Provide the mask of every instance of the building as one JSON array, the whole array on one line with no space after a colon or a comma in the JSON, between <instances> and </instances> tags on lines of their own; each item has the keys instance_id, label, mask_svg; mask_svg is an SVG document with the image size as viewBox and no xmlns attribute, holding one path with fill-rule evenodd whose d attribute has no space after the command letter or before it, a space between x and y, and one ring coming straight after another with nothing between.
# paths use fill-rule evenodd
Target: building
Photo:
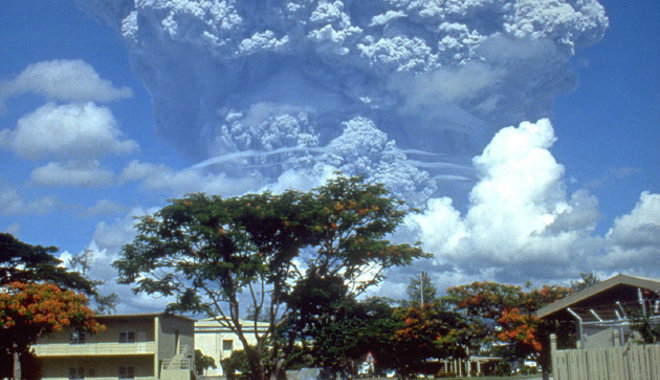
<instances>
[{"instance_id":1,"label":"building","mask_svg":"<svg viewBox=\"0 0 660 380\"><path fill-rule=\"evenodd\" d=\"M243 345L236 334L231 329L225 320L218 318L207 318L195 322L194 332L196 345L195 348L201 350L203 354L214 358L217 368L215 369L208 369L204 372L204 376L222 376L223 372L220 364L221 360L230 356L233 351L239 350L243 350ZM244 331L249 344L256 344L256 339L254 325L254 321L239 320ZM256 332L261 335L267 331L269 324L262 322L257 322Z\"/></svg>"},{"instance_id":2,"label":"building","mask_svg":"<svg viewBox=\"0 0 660 380\"><path fill-rule=\"evenodd\" d=\"M97 316L96 319L106 327L105 331L91 335L75 329L69 329L51 334L41 339L33 346L36 356L41 359L43 366L42 374L44 379L75 379L104 380L109 379L170 380L188 380L192 378L194 351L194 320L179 316L171 316L163 314L136 314L132 315L119 315Z\"/></svg>"},{"instance_id":3,"label":"building","mask_svg":"<svg viewBox=\"0 0 660 380\"><path fill-rule=\"evenodd\" d=\"M557 326L569 324L576 327L572 332L577 338L578 347L587 348L619 346L635 339L631 326L635 317L644 316L648 318L651 323L660 323L660 280L644 278L629 275L619 274L565 298L561 299L538 310L536 316L542 319L554 321Z\"/></svg>"}]
</instances>

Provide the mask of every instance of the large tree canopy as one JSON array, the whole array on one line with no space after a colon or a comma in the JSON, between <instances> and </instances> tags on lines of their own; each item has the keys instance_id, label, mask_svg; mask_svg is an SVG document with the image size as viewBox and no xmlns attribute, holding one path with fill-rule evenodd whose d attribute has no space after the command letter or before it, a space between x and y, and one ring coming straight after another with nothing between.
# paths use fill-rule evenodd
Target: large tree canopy
<instances>
[{"instance_id":1,"label":"large tree canopy","mask_svg":"<svg viewBox=\"0 0 660 380\"><path fill-rule=\"evenodd\" d=\"M466 323L463 317L457 312L445 310L443 306L438 303L431 303L423 305L418 305L414 307L402 307L395 310L394 315L399 322L398 327L393 336L392 348L395 354L393 358L399 374L406 380L411 373L422 370L427 359L434 358L462 358L466 356L465 348L469 337Z\"/></svg>"},{"instance_id":2,"label":"large tree canopy","mask_svg":"<svg viewBox=\"0 0 660 380\"><path fill-rule=\"evenodd\" d=\"M4 285L13 282L33 282L48 281L65 288L81 291L87 294L92 294L94 290L93 284L79 273L73 272L62 266L62 262L52 254L59 250L55 247L44 247L40 245L31 245L20 241L8 233L0 233L0 284Z\"/></svg>"},{"instance_id":3,"label":"large tree canopy","mask_svg":"<svg viewBox=\"0 0 660 380\"><path fill-rule=\"evenodd\" d=\"M46 247L24 243L8 233L0 233L0 286L14 282L48 282L61 288L81 292L94 300L98 310L102 311L114 308L115 295L104 296L99 293L97 286L101 283L86 278L83 273L70 270L63 265L62 261L53 255L59 250L54 246Z\"/></svg>"},{"instance_id":4,"label":"large tree canopy","mask_svg":"<svg viewBox=\"0 0 660 380\"><path fill-rule=\"evenodd\" d=\"M548 365L548 354L542 350L547 346L548 332L551 326L538 318L533 314L540 308L572 293L570 288L552 285L545 285L540 288L533 288L525 290L520 286L484 281L448 288L445 301L453 305L456 310L465 314L468 319L471 330L475 332L473 346L477 344L486 345L492 342L506 343L504 354L513 359L524 359L530 356L536 357L545 369Z\"/></svg>"},{"instance_id":5,"label":"large tree canopy","mask_svg":"<svg viewBox=\"0 0 660 380\"><path fill-rule=\"evenodd\" d=\"M170 310L204 312L233 330L244 344L253 379L264 379L267 371L261 363L266 342L271 343L273 351L270 375L276 377L285 364L287 350L292 348L294 336L289 333L286 340L273 339L273 335L282 336L282 328L296 312L294 304L287 299L311 272L319 282L339 277L352 293L358 293L382 279L382 271L388 267L407 264L424 253L418 248L393 244L383 238L402 221L406 211L402 203L389 197L387 190L381 185L364 184L359 178L338 177L326 185L308 192L287 191L278 195L267 192L231 198L194 194L176 200L153 215L142 217L137 224L138 234L132 243L123 247L120 260L115 262L122 283L136 283L134 290L171 296L176 300L168 306ZM243 302L249 303L255 326L265 316L270 326L263 334L239 323ZM250 346L247 340L248 331L255 334L257 345Z\"/></svg>"}]
</instances>

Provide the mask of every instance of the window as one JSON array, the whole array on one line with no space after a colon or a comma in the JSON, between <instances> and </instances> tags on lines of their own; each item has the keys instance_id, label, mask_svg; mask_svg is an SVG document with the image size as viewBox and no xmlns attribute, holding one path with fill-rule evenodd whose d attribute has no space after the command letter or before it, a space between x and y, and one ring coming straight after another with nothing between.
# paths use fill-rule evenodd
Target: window
<instances>
[{"instance_id":1,"label":"window","mask_svg":"<svg viewBox=\"0 0 660 380\"><path fill-rule=\"evenodd\" d=\"M231 351L233 348L233 340L223 340L222 344L223 350L224 351Z\"/></svg>"},{"instance_id":2,"label":"window","mask_svg":"<svg viewBox=\"0 0 660 380\"><path fill-rule=\"evenodd\" d=\"M135 341L135 332L120 332L119 337L119 343L134 343Z\"/></svg>"},{"instance_id":3,"label":"window","mask_svg":"<svg viewBox=\"0 0 660 380\"><path fill-rule=\"evenodd\" d=\"M135 377L134 371L134 367L119 367L119 379L134 379Z\"/></svg>"},{"instance_id":4,"label":"window","mask_svg":"<svg viewBox=\"0 0 660 380\"><path fill-rule=\"evenodd\" d=\"M74 330L71 334L70 339L70 343L73 344L84 344L85 342L85 334L83 331L79 330Z\"/></svg>"},{"instance_id":5,"label":"window","mask_svg":"<svg viewBox=\"0 0 660 380\"><path fill-rule=\"evenodd\" d=\"M82 367L70 367L69 370L69 379L74 380L80 379L84 379L84 368Z\"/></svg>"}]
</instances>

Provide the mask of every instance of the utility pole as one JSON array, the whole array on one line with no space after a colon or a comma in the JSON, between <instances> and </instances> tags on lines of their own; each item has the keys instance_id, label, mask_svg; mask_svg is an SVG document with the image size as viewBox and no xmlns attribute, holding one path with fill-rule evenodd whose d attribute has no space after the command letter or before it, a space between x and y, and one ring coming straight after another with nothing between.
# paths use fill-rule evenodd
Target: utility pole
<instances>
[{"instance_id":1,"label":"utility pole","mask_svg":"<svg viewBox=\"0 0 660 380\"><path fill-rule=\"evenodd\" d=\"M423 309L424 303L424 292L423 288L424 276L424 272L422 271L420 271L420 304Z\"/></svg>"}]
</instances>

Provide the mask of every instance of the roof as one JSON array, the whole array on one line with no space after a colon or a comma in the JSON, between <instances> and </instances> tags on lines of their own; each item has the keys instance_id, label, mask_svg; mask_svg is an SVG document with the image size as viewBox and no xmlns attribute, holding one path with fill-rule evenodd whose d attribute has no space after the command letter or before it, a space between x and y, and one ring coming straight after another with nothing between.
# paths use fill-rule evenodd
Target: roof
<instances>
[{"instance_id":1,"label":"roof","mask_svg":"<svg viewBox=\"0 0 660 380\"><path fill-rule=\"evenodd\" d=\"M621 274L618 275L598 283L579 292L561 299L540 309L536 312L536 316L540 318L544 318L586 300L599 294L620 286L626 286L634 288L641 288L656 291L660 291L660 280L646 278Z\"/></svg>"},{"instance_id":2,"label":"roof","mask_svg":"<svg viewBox=\"0 0 660 380\"><path fill-rule=\"evenodd\" d=\"M147 313L125 314L98 315L94 318L101 319L111 319L132 318L144 318L165 317L169 317L182 319L194 322L195 320L184 316L164 313Z\"/></svg>"},{"instance_id":3,"label":"roof","mask_svg":"<svg viewBox=\"0 0 660 380\"><path fill-rule=\"evenodd\" d=\"M195 322L195 330L199 332L209 330L230 329L228 323L230 322L222 322L223 318L221 316L216 318L208 318L199 320ZM240 319L239 322L243 328L250 329L254 326L254 321ZM257 329L261 331L269 328L270 324L266 322L257 322Z\"/></svg>"}]
</instances>

